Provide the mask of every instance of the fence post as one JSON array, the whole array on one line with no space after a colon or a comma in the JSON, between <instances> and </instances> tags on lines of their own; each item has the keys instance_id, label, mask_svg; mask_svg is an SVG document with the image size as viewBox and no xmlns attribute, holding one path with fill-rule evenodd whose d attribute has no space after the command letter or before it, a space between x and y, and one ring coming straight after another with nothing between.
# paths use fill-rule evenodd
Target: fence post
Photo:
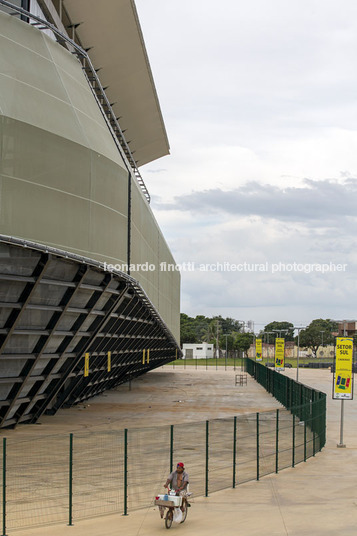
<instances>
[{"instance_id":1,"label":"fence post","mask_svg":"<svg viewBox=\"0 0 357 536\"><path fill-rule=\"evenodd\" d=\"M276 412L276 467L275 472L278 473L279 467L279 409L277 409Z\"/></svg>"},{"instance_id":2,"label":"fence post","mask_svg":"<svg viewBox=\"0 0 357 536\"><path fill-rule=\"evenodd\" d=\"M128 457L128 429L124 429L124 511L123 516L129 515L127 513L127 486L128 488L127 481Z\"/></svg>"},{"instance_id":3,"label":"fence post","mask_svg":"<svg viewBox=\"0 0 357 536\"><path fill-rule=\"evenodd\" d=\"M257 411L256 416L256 446L257 464L257 479L259 482L259 414Z\"/></svg>"},{"instance_id":4,"label":"fence post","mask_svg":"<svg viewBox=\"0 0 357 536\"><path fill-rule=\"evenodd\" d=\"M170 474L173 470L173 453L174 435L174 425L170 425Z\"/></svg>"},{"instance_id":5,"label":"fence post","mask_svg":"<svg viewBox=\"0 0 357 536\"><path fill-rule=\"evenodd\" d=\"M209 462L209 422L207 419L206 424L206 458L205 477L205 495L207 498L208 494L208 474L209 470L208 466Z\"/></svg>"},{"instance_id":6,"label":"fence post","mask_svg":"<svg viewBox=\"0 0 357 536\"><path fill-rule=\"evenodd\" d=\"M312 407L311 416L311 428L313 435L313 456L315 456L316 450L316 441L315 437L316 423L315 418L316 414L316 410L314 396L312 396L313 399L311 403L311 409Z\"/></svg>"},{"instance_id":7,"label":"fence post","mask_svg":"<svg viewBox=\"0 0 357 536\"><path fill-rule=\"evenodd\" d=\"M70 433L69 438L69 521L68 525L71 526L73 525L73 470L73 433Z\"/></svg>"},{"instance_id":8,"label":"fence post","mask_svg":"<svg viewBox=\"0 0 357 536\"><path fill-rule=\"evenodd\" d=\"M236 484L236 448L237 440L236 436L237 432L237 416L234 416L234 428L233 447L233 486L231 487L235 488Z\"/></svg>"},{"instance_id":9,"label":"fence post","mask_svg":"<svg viewBox=\"0 0 357 536\"><path fill-rule=\"evenodd\" d=\"M307 424L305 419L304 424L304 462L306 462L307 456L307 441L306 443L307 435Z\"/></svg>"},{"instance_id":10,"label":"fence post","mask_svg":"<svg viewBox=\"0 0 357 536\"><path fill-rule=\"evenodd\" d=\"M295 465L295 414L293 414L293 429L292 446L292 467L296 466Z\"/></svg>"},{"instance_id":11,"label":"fence post","mask_svg":"<svg viewBox=\"0 0 357 536\"><path fill-rule=\"evenodd\" d=\"M3 481L2 490L3 498L2 502L3 512L2 518L3 529L2 536L6 536L6 439L4 436L3 441Z\"/></svg>"}]
</instances>

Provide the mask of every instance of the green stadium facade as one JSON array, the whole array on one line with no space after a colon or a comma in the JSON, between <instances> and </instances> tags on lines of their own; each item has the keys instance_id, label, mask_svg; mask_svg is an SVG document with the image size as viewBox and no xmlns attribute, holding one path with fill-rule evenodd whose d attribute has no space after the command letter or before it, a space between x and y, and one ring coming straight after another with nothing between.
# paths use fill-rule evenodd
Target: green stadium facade
<instances>
[{"instance_id":1,"label":"green stadium facade","mask_svg":"<svg viewBox=\"0 0 357 536\"><path fill-rule=\"evenodd\" d=\"M179 338L180 274L175 270L160 271L160 263L173 266L175 262L150 207L150 196L140 172L141 166L169 153L169 145L134 1L128 0L21 0L10 2L0 0L0 396L0 427L12 427L20 423L34 423L44 412L54 413L61 407L73 405L180 357Z\"/></svg>"}]
</instances>

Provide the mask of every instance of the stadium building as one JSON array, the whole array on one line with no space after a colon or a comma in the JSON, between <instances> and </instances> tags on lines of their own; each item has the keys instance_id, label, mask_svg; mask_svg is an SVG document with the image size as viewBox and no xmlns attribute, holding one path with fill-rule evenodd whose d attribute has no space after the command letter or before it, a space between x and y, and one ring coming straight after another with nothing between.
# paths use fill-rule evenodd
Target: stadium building
<instances>
[{"instance_id":1,"label":"stadium building","mask_svg":"<svg viewBox=\"0 0 357 536\"><path fill-rule=\"evenodd\" d=\"M179 309L180 275L178 271L159 271L159 263L175 264L174 260L150 208L150 196L139 170L141 166L169 153L169 146L135 5L133 0L19 0L11 2L0 0L0 322L0 427L14 426L19 423L33 423L45 412L55 413L60 407L75 404L181 356L179 345Z\"/></svg>"}]
</instances>

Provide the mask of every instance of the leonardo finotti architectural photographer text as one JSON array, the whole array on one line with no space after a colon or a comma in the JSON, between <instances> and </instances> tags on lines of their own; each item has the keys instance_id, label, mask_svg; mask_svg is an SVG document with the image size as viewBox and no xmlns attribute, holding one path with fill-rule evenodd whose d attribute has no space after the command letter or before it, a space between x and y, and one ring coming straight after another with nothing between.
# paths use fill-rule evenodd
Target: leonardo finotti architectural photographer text
<instances>
[{"instance_id":1,"label":"leonardo finotti architectural photographer text","mask_svg":"<svg viewBox=\"0 0 357 536\"><path fill-rule=\"evenodd\" d=\"M295 272L308 274L311 273L326 273L343 272L347 271L347 264L325 263L301 263L297 262L285 263L282 262L272 263L267 262L263 263L251 263L247 262L239 263L222 262L210 263L198 263L191 261L178 264L162 262L157 266L153 263L146 262L139 264L114 264L104 263L104 270L109 271L117 271L134 273L135 272L154 272L157 270L165 272L175 271L184 272L193 272L197 271L204 272L259 272L284 273Z\"/></svg>"}]
</instances>

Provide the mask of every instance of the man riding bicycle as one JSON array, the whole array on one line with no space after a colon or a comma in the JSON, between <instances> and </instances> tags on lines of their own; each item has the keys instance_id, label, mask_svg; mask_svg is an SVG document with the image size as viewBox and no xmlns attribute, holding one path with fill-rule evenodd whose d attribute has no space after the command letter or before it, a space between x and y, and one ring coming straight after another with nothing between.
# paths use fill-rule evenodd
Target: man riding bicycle
<instances>
[{"instance_id":1,"label":"man riding bicycle","mask_svg":"<svg viewBox=\"0 0 357 536\"><path fill-rule=\"evenodd\" d=\"M188 473L184 469L184 465L181 461L177 466L176 470L171 473L168 477L166 482L164 485L165 488L170 489L170 488L175 491L177 496L180 496L186 498L187 494L187 487L189 483L189 477ZM184 501L187 499L183 499L183 502L180 510L184 511Z\"/></svg>"},{"instance_id":2,"label":"man riding bicycle","mask_svg":"<svg viewBox=\"0 0 357 536\"><path fill-rule=\"evenodd\" d=\"M189 475L185 472L183 463L178 463L176 471L174 471L169 475L164 487L169 489L169 485L177 494L175 495L186 496L187 492L187 486L189 482Z\"/></svg>"}]
</instances>

